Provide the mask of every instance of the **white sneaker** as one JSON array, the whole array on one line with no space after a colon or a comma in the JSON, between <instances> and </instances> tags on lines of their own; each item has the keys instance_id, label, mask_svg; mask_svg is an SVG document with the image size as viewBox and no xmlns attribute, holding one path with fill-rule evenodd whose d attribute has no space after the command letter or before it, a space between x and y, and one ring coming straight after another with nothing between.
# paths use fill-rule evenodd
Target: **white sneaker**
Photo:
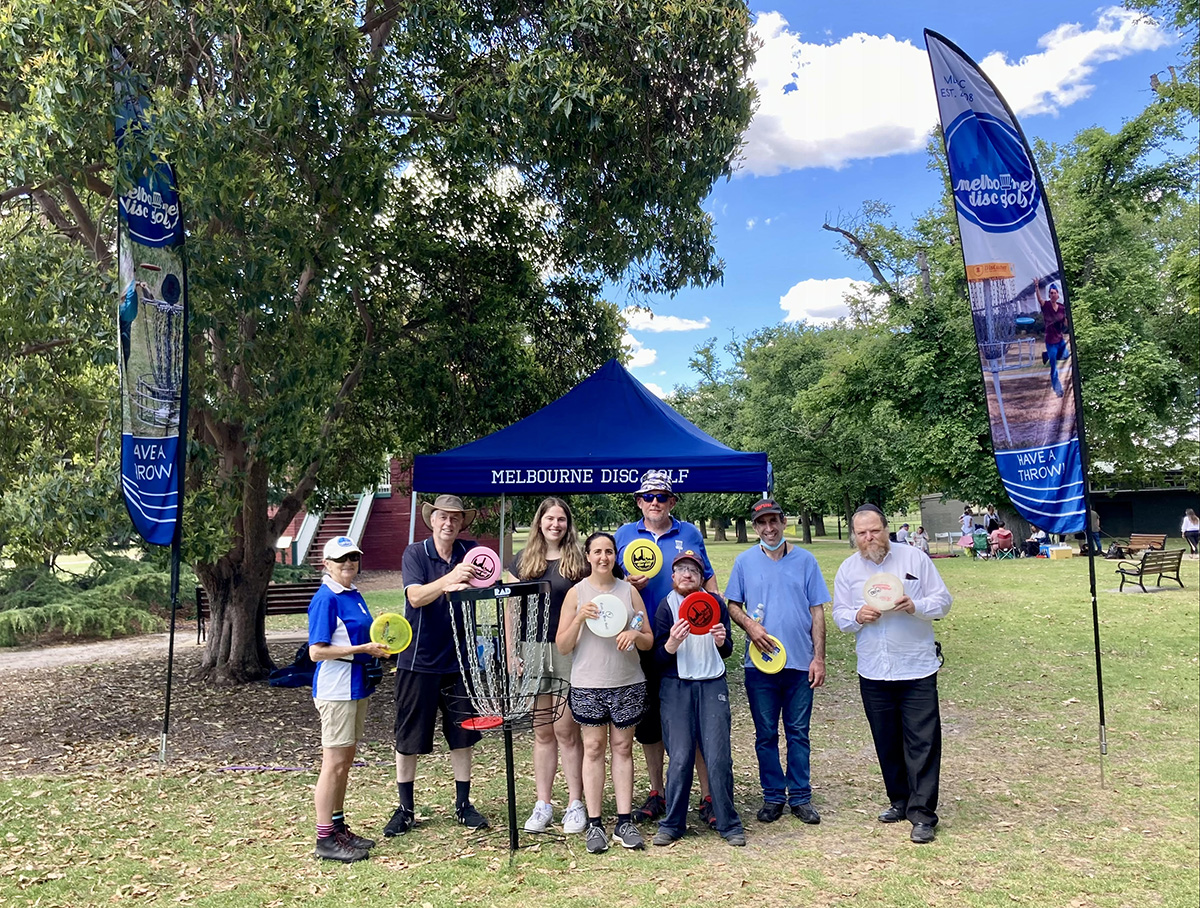
<instances>
[{"instance_id":1,"label":"white sneaker","mask_svg":"<svg viewBox=\"0 0 1200 908\"><path fill-rule=\"evenodd\" d=\"M531 814L524 824L524 830L531 832L544 832L553 820L553 810L550 804L538 800L535 805Z\"/></svg>"},{"instance_id":2,"label":"white sneaker","mask_svg":"<svg viewBox=\"0 0 1200 908\"><path fill-rule=\"evenodd\" d=\"M564 834L578 834L583 832L587 825L587 816L586 809L580 800L572 800L564 813L562 819L562 826Z\"/></svg>"}]
</instances>

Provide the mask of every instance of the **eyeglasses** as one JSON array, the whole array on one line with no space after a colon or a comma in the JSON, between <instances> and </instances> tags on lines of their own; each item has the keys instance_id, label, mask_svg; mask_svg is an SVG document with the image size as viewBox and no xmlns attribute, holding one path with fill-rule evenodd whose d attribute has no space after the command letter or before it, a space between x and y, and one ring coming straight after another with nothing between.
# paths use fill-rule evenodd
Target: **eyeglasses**
<instances>
[{"instance_id":1,"label":"eyeglasses","mask_svg":"<svg viewBox=\"0 0 1200 908\"><path fill-rule=\"evenodd\" d=\"M327 559L334 563L340 564L348 562L357 563L360 561L360 553L356 552L352 552L335 558Z\"/></svg>"},{"instance_id":2,"label":"eyeglasses","mask_svg":"<svg viewBox=\"0 0 1200 908\"><path fill-rule=\"evenodd\" d=\"M702 570L694 565L688 563L684 563L674 566L673 571L678 573L691 574L697 576L702 576Z\"/></svg>"},{"instance_id":3,"label":"eyeglasses","mask_svg":"<svg viewBox=\"0 0 1200 908\"><path fill-rule=\"evenodd\" d=\"M641 495L641 500L648 503L653 502L664 503L669 501L672 496L667 493L646 493Z\"/></svg>"}]
</instances>

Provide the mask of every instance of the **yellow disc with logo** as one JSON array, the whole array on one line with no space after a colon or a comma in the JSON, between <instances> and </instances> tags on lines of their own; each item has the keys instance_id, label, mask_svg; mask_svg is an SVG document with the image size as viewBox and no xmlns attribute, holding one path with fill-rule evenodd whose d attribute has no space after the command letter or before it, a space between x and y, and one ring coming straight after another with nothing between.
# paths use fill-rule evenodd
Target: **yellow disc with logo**
<instances>
[{"instance_id":1,"label":"yellow disc with logo","mask_svg":"<svg viewBox=\"0 0 1200 908\"><path fill-rule=\"evenodd\" d=\"M370 637L372 642L384 644L390 653L394 655L401 652L407 648L411 642L413 635L411 625L404 616L396 613L384 613L374 619L370 628Z\"/></svg>"},{"instance_id":2,"label":"yellow disc with logo","mask_svg":"<svg viewBox=\"0 0 1200 908\"><path fill-rule=\"evenodd\" d=\"M781 642L772 635L768 635L770 641L776 646L772 652L766 653L762 652L753 642L748 642L749 654L752 664L761 671L768 674L775 674L785 667L786 659L786 652Z\"/></svg>"},{"instance_id":3,"label":"yellow disc with logo","mask_svg":"<svg viewBox=\"0 0 1200 908\"><path fill-rule=\"evenodd\" d=\"M627 545L623 555L623 565L627 573L631 575L642 575L648 578L653 578L661 569L663 562L662 553L656 544L647 540L638 539Z\"/></svg>"}]
</instances>

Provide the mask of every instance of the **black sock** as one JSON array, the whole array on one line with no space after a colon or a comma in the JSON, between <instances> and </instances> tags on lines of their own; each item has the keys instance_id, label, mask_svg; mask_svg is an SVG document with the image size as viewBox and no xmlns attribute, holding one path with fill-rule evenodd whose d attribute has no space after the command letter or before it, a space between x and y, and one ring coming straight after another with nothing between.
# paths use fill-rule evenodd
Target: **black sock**
<instances>
[{"instance_id":1,"label":"black sock","mask_svg":"<svg viewBox=\"0 0 1200 908\"><path fill-rule=\"evenodd\" d=\"M414 811L414 782L397 782L397 786L399 799L399 804L410 812Z\"/></svg>"},{"instance_id":2,"label":"black sock","mask_svg":"<svg viewBox=\"0 0 1200 908\"><path fill-rule=\"evenodd\" d=\"M588 827L603 828L602 817L594 817L588 816Z\"/></svg>"},{"instance_id":3,"label":"black sock","mask_svg":"<svg viewBox=\"0 0 1200 908\"><path fill-rule=\"evenodd\" d=\"M623 823L632 823L632 813L618 813L617 818L617 824L619 825Z\"/></svg>"},{"instance_id":4,"label":"black sock","mask_svg":"<svg viewBox=\"0 0 1200 908\"><path fill-rule=\"evenodd\" d=\"M345 828L344 810L338 810L333 813L332 819L335 829L340 830Z\"/></svg>"},{"instance_id":5,"label":"black sock","mask_svg":"<svg viewBox=\"0 0 1200 908\"><path fill-rule=\"evenodd\" d=\"M461 781L455 780L456 794L456 807L461 807L470 802L470 791L471 781Z\"/></svg>"}]
</instances>

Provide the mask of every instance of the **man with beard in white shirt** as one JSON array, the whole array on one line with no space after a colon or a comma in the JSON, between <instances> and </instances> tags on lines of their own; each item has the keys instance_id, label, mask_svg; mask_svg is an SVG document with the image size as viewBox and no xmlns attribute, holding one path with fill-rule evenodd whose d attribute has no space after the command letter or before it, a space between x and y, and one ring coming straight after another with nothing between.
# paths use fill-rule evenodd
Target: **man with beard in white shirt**
<instances>
[{"instance_id":1,"label":"man with beard in white shirt","mask_svg":"<svg viewBox=\"0 0 1200 908\"><path fill-rule=\"evenodd\" d=\"M860 691L891 806L878 817L881 822L892 823L907 818L913 825L910 840L921 845L935 839L941 752L941 729L937 682L940 661L931 621L948 615L952 598L929 557L913 546L890 546L885 517L880 509L870 504L860 507L852 516L851 531L858 551L842 562L835 579L833 619L841 630L855 634ZM868 578L883 571L902 579L905 591L890 610L882 610L864 601L864 585Z\"/></svg>"}]
</instances>

